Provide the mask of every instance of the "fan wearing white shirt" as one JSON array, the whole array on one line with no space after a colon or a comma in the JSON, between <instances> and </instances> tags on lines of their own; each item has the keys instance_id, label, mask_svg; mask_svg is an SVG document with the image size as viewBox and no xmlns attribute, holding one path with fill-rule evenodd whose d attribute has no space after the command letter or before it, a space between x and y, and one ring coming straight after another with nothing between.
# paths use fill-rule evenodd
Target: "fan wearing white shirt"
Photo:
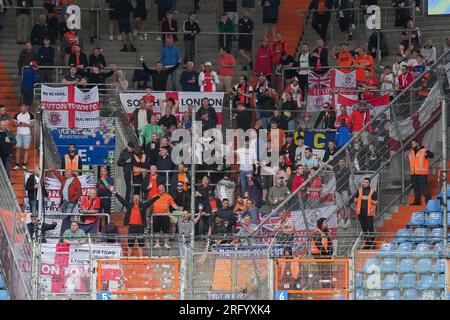
<instances>
[{"instance_id":1,"label":"fan wearing white shirt","mask_svg":"<svg viewBox=\"0 0 450 320\"><path fill-rule=\"evenodd\" d=\"M31 128L34 127L34 115L29 112L29 106L23 104L20 107L20 112L14 116L14 126L17 127L16 140L17 140L16 149L16 164L13 170L18 170L21 166L23 170L27 169L26 162L27 164L30 143L31 137ZM20 162L21 154L21 150L23 150L24 156L23 163Z\"/></svg>"},{"instance_id":2,"label":"fan wearing white shirt","mask_svg":"<svg viewBox=\"0 0 450 320\"><path fill-rule=\"evenodd\" d=\"M240 148L235 151L238 156L238 164L240 165L239 170L239 178L241 183L242 193L244 193L247 188L247 176L252 175L254 170L253 165L257 163L256 150L250 148L250 144L248 140L244 143L244 148Z\"/></svg>"}]
</instances>

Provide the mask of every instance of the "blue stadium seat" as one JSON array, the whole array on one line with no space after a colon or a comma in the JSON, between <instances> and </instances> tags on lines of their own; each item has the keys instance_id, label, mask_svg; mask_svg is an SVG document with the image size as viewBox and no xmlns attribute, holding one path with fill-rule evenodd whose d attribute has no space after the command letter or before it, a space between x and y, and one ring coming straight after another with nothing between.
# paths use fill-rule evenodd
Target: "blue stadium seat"
<instances>
[{"instance_id":1,"label":"blue stadium seat","mask_svg":"<svg viewBox=\"0 0 450 320\"><path fill-rule=\"evenodd\" d=\"M425 216L424 212L413 212L413 213L408 223L407 222L407 226L421 226L424 224L425 220Z\"/></svg>"},{"instance_id":2,"label":"blue stadium seat","mask_svg":"<svg viewBox=\"0 0 450 320\"><path fill-rule=\"evenodd\" d=\"M365 300L364 297L364 290L362 289L356 289L355 294L355 299L358 300Z\"/></svg>"},{"instance_id":3,"label":"blue stadium seat","mask_svg":"<svg viewBox=\"0 0 450 320\"><path fill-rule=\"evenodd\" d=\"M420 300L436 300L436 294L435 290L431 290L427 289L428 290L423 290L421 293Z\"/></svg>"},{"instance_id":4,"label":"blue stadium seat","mask_svg":"<svg viewBox=\"0 0 450 320\"><path fill-rule=\"evenodd\" d=\"M412 256L415 257L422 257L430 255L430 245L427 243L418 243L416 247L412 253Z\"/></svg>"},{"instance_id":5,"label":"blue stadium seat","mask_svg":"<svg viewBox=\"0 0 450 320\"><path fill-rule=\"evenodd\" d=\"M430 199L432 200L428 200L426 207L424 211L425 212L442 212L441 203L441 201L440 200Z\"/></svg>"},{"instance_id":6,"label":"blue stadium seat","mask_svg":"<svg viewBox=\"0 0 450 320\"><path fill-rule=\"evenodd\" d=\"M398 286L398 275L394 274L388 274L390 275L386 275L383 282L382 281L381 289L396 289Z\"/></svg>"},{"instance_id":7,"label":"blue stadium seat","mask_svg":"<svg viewBox=\"0 0 450 320\"><path fill-rule=\"evenodd\" d=\"M444 249L443 242L436 242L433 247L433 257L442 257L444 254Z\"/></svg>"},{"instance_id":8,"label":"blue stadium seat","mask_svg":"<svg viewBox=\"0 0 450 320\"><path fill-rule=\"evenodd\" d=\"M412 235L413 237L412 241L416 242L420 242L427 241L428 233L428 229L419 227L420 228L415 228Z\"/></svg>"},{"instance_id":9,"label":"blue stadium seat","mask_svg":"<svg viewBox=\"0 0 450 320\"><path fill-rule=\"evenodd\" d=\"M408 241L412 241L411 238L411 229L399 229L397 232L395 239L392 241L395 243L399 243Z\"/></svg>"},{"instance_id":10,"label":"blue stadium seat","mask_svg":"<svg viewBox=\"0 0 450 320\"><path fill-rule=\"evenodd\" d=\"M361 271L363 273L372 273L373 271L374 266L380 267L379 266L378 259L374 258L368 258L365 262L364 266Z\"/></svg>"},{"instance_id":11,"label":"blue stadium seat","mask_svg":"<svg viewBox=\"0 0 450 320\"><path fill-rule=\"evenodd\" d=\"M444 187L443 185L442 188L440 192L439 193L437 198L440 199L442 199L444 190L443 191ZM450 198L450 185L447 185L447 198Z\"/></svg>"},{"instance_id":12,"label":"blue stadium seat","mask_svg":"<svg viewBox=\"0 0 450 320\"><path fill-rule=\"evenodd\" d=\"M409 258L405 258L400 261L399 272L402 273L410 273L415 271L414 264L414 259Z\"/></svg>"},{"instance_id":13,"label":"blue stadium seat","mask_svg":"<svg viewBox=\"0 0 450 320\"><path fill-rule=\"evenodd\" d=\"M403 300L417 300L417 290L415 289L407 289L403 291Z\"/></svg>"},{"instance_id":14,"label":"blue stadium seat","mask_svg":"<svg viewBox=\"0 0 450 320\"><path fill-rule=\"evenodd\" d=\"M428 240L428 241L433 242L439 242L443 241L445 233L443 228L433 228L429 235Z\"/></svg>"},{"instance_id":15,"label":"blue stadium seat","mask_svg":"<svg viewBox=\"0 0 450 320\"><path fill-rule=\"evenodd\" d=\"M382 261L380 271L383 273L389 273L398 272L397 261L397 259L393 258L384 258Z\"/></svg>"},{"instance_id":16,"label":"blue stadium seat","mask_svg":"<svg viewBox=\"0 0 450 320\"><path fill-rule=\"evenodd\" d=\"M374 289L375 290L368 290L367 299L368 300L381 300L382 298L382 292L383 291Z\"/></svg>"},{"instance_id":17,"label":"blue stadium seat","mask_svg":"<svg viewBox=\"0 0 450 320\"><path fill-rule=\"evenodd\" d=\"M416 274L404 274L399 284L399 288L404 289L416 288Z\"/></svg>"},{"instance_id":18,"label":"blue stadium seat","mask_svg":"<svg viewBox=\"0 0 450 320\"><path fill-rule=\"evenodd\" d=\"M362 288L363 286L363 277L361 273L357 272L355 275L355 288Z\"/></svg>"},{"instance_id":19,"label":"blue stadium seat","mask_svg":"<svg viewBox=\"0 0 450 320\"><path fill-rule=\"evenodd\" d=\"M432 269L432 272L435 273L445 273L445 260L443 259L437 259L437 260L435 264Z\"/></svg>"},{"instance_id":20,"label":"blue stadium seat","mask_svg":"<svg viewBox=\"0 0 450 320\"><path fill-rule=\"evenodd\" d=\"M0 290L0 300L9 300L9 295L7 291L5 290Z\"/></svg>"},{"instance_id":21,"label":"blue stadium seat","mask_svg":"<svg viewBox=\"0 0 450 320\"><path fill-rule=\"evenodd\" d=\"M377 256L388 256L392 255L395 251L395 245L391 242L387 243L383 243L381 246L380 250L377 254Z\"/></svg>"},{"instance_id":22,"label":"blue stadium seat","mask_svg":"<svg viewBox=\"0 0 450 320\"><path fill-rule=\"evenodd\" d=\"M404 242L399 245L396 252L396 255L400 257L405 256L410 256L412 252L413 248L413 247L412 243Z\"/></svg>"},{"instance_id":23,"label":"blue stadium seat","mask_svg":"<svg viewBox=\"0 0 450 320\"><path fill-rule=\"evenodd\" d=\"M437 227L442 226L442 212L431 212L427 214L425 219L424 226L431 227Z\"/></svg>"},{"instance_id":24,"label":"blue stadium seat","mask_svg":"<svg viewBox=\"0 0 450 320\"><path fill-rule=\"evenodd\" d=\"M386 293L385 300L400 300L400 291L398 290L388 290Z\"/></svg>"},{"instance_id":25,"label":"blue stadium seat","mask_svg":"<svg viewBox=\"0 0 450 320\"><path fill-rule=\"evenodd\" d=\"M432 269L432 259L426 258L422 259L419 259L417 263L416 264L416 272L419 273L431 273Z\"/></svg>"},{"instance_id":26,"label":"blue stadium seat","mask_svg":"<svg viewBox=\"0 0 450 320\"><path fill-rule=\"evenodd\" d=\"M439 274L435 279L434 288L443 289L445 288L445 275L443 274Z\"/></svg>"},{"instance_id":27,"label":"blue stadium seat","mask_svg":"<svg viewBox=\"0 0 450 320\"><path fill-rule=\"evenodd\" d=\"M422 275L417 284L417 289L426 290L430 289L433 287L434 283L433 276L431 275Z\"/></svg>"},{"instance_id":28,"label":"blue stadium seat","mask_svg":"<svg viewBox=\"0 0 450 320\"><path fill-rule=\"evenodd\" d=\"M0 273L0 289L4 289L6 288L4 279L2 275Z\"/></svg>"}]
</instances>

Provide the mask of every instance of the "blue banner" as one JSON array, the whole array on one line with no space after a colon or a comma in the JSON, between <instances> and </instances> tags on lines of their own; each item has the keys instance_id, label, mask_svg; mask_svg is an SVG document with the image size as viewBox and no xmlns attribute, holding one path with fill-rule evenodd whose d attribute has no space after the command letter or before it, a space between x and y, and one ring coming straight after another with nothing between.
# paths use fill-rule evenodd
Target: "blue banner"
<instances>
[{"instance_id":1,"label":"blue banner","mask_svg":"<svg viewBox=\"0 0 450 320\"><path fill-rule=\"evenodd\" d=\"M304 141L305 145L314 149L319 149L323 150L327 149L329 140L330 141L335 141L335 137L336 133L335 131L319 131L312 130L308 131L296 132L294 134L294 138L296 138L300 133L300 136L304 137Z\"/></svg>"},{"instance_id":2,"label":"blue banner","mask_svg":"<svg viewBox=\"0 0 450 320\"><path fill-rule=\"evenodd\" d=\"M73 129L63 128L51 130L53 139L61 157L68 153L68 148L69 144L75 144L78 154L82 159L84 165L114 165L115 135L115 118L100 118L100 124L98 128L88 129Z\"/></svg>"}]
</instances>

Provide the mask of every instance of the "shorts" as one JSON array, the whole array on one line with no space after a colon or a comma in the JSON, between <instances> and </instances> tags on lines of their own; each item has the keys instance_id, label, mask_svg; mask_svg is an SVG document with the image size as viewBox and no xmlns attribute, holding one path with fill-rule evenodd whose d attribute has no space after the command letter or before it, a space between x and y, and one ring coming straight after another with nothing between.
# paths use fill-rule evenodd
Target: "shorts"
<instances>
[{"instance_id":1,"label":"shorts","mask_svg":"<svg viewBox=\"0 0 450 320\"><path fill-rule=\"evenodd\" d=\"M143 247L145 244L145 239L143 238L144 232L144 226L142 225L129 225L128 230L128 234L129 236L133 235L137 235L141 236L142 234L142 237L129 237L127 241L128 243L128 247L133 247L136 239L139 247Z\"/></svg>"},{"instance_id":2,"label":"shorts","mask_svg":"<svg viewBox=\"0 0 450 320\"><path fill-rule=\"evenodd\" d=\"M153 233L163 232L164 233L169 233L170 231L170 219L168 215L154 215L153 218Z\"/></svg>"},{"instance_id":3,"label":"shorts","mask_svg":"<svg viewBox=\"0 0 450 320\"><path fill-rule=\"evenodd\" d=\"M25 135L20 134L16 135L16 142L17 140L16 146L17 148L21 148L27 150L28 150L30 145L31 135Z\"/></svg>"},{"instance_id":4,"label":"shorts","mask_svg":"<svg viewBox=\"0 0 450 320\"><path fill-rule=\"evenodd\" d=\"M138 6L135 8L133 13L135 18L139 18L143 21L146 21L147 17L147 10L144 5L143 7Z\"/></svg>"},{"instance_id":5,"label":"shorts","mask_svg":"<svg viewBox=\"0 0 450 320\"><path fill-rule=\"evenodd\" d=\"M239 36L238 43L238 49L240 50L244 50L248 52L251 52L252 50L252 37L250 36Z\"/></svg>"},{"instance_id":6,"label":"shorts","mask_svg":"<svg viewBox=\"0 0 450 320\"><path fill-rule=\"evenodd\" d=\"M131 33L131 23L130 18L123 17L119 17L121 18L118 18L118 25L119 33Z\"/></svg>"},{"instance_id":7,"label":"shorts","mask_svg":"<svg viewBox=\"0 0 450 320\"><path fill-rule=\"evenodd\" d=\"M267 23L276 24L278 21L278 17L275 18L271 17L263 17L263 23Z\"/></svg>"}]
</instances>

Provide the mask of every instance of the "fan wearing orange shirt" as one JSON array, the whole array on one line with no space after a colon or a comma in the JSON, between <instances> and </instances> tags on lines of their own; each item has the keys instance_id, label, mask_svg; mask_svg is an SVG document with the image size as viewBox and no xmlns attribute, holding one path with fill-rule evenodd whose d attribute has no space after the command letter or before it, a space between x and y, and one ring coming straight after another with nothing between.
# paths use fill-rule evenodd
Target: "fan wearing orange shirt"
<instances>
[{"instance_id":1,"label":"fan wearing orange shirt","mask_svg":"<svg viewBox=\"0 0 450 320\"><path fill-rule=\"evenodd\" d=\"M100 207L100 200L97 196L97 190L95 189L89 189L88 191L88 195L87 195L82 199L81 208L81 213L84 214L98 214ZM83 223L87 225L89 224L93 224L91 229L89 230L93 233L96 233L98 225L97 226L98 216L85 216L87 217L82 217Z\"/></svg>"},{"instance_id":2,"label":"fan wearing orange shirt","mask_svg":"<svg viewBox=\"0 0 450 320\"><path fill-rule=\"evenodd\" d=\"M367 54L365 49L363 48L365 47L360 47L357 52L359 54L355 57L356 77L357 82L362 82L364 78L364 72L367 68L371 71L371 75L373 75L374 65L373 58L372 56Z\"/></svg>"},{"instance_id":3,"label":"fan wearing orange shirt","mask_svg":"<svg viewBox=\"0 0 450 320\"><path fill-rule=\"evenodd\" d=\"M164 184L159 184L158 189L159 199L154 202L152 210L153 228L153 233L161 232L167 235L170 231L170 221L169 212L170 206L176 210L180 209L179 208L170 194L166 193L166 188ZM165 236L164 241L164 246L166 249L170 249L169 242L169 238ZM154 248L159 248L160 246L158 237L155 241Z\"/></svg>"},{"instance_id":4,"label":"fan wearing orange shirt","mask_svg":"<svg viewBox=\"0 0 450 320\"><path fill-rule=\"evenodd\" d=\"M332 57L334 57L337 61L337 66L339 67L339 71L347 73L352 71L354 69L352 68L340 68L343 67L352 67L354 63L352 54L351 54L349 50L348 43L344 42L340 44L342 50L337 53L335 53L335 47L333 47L332 52Z\"/></svg>"}]
</instances>

